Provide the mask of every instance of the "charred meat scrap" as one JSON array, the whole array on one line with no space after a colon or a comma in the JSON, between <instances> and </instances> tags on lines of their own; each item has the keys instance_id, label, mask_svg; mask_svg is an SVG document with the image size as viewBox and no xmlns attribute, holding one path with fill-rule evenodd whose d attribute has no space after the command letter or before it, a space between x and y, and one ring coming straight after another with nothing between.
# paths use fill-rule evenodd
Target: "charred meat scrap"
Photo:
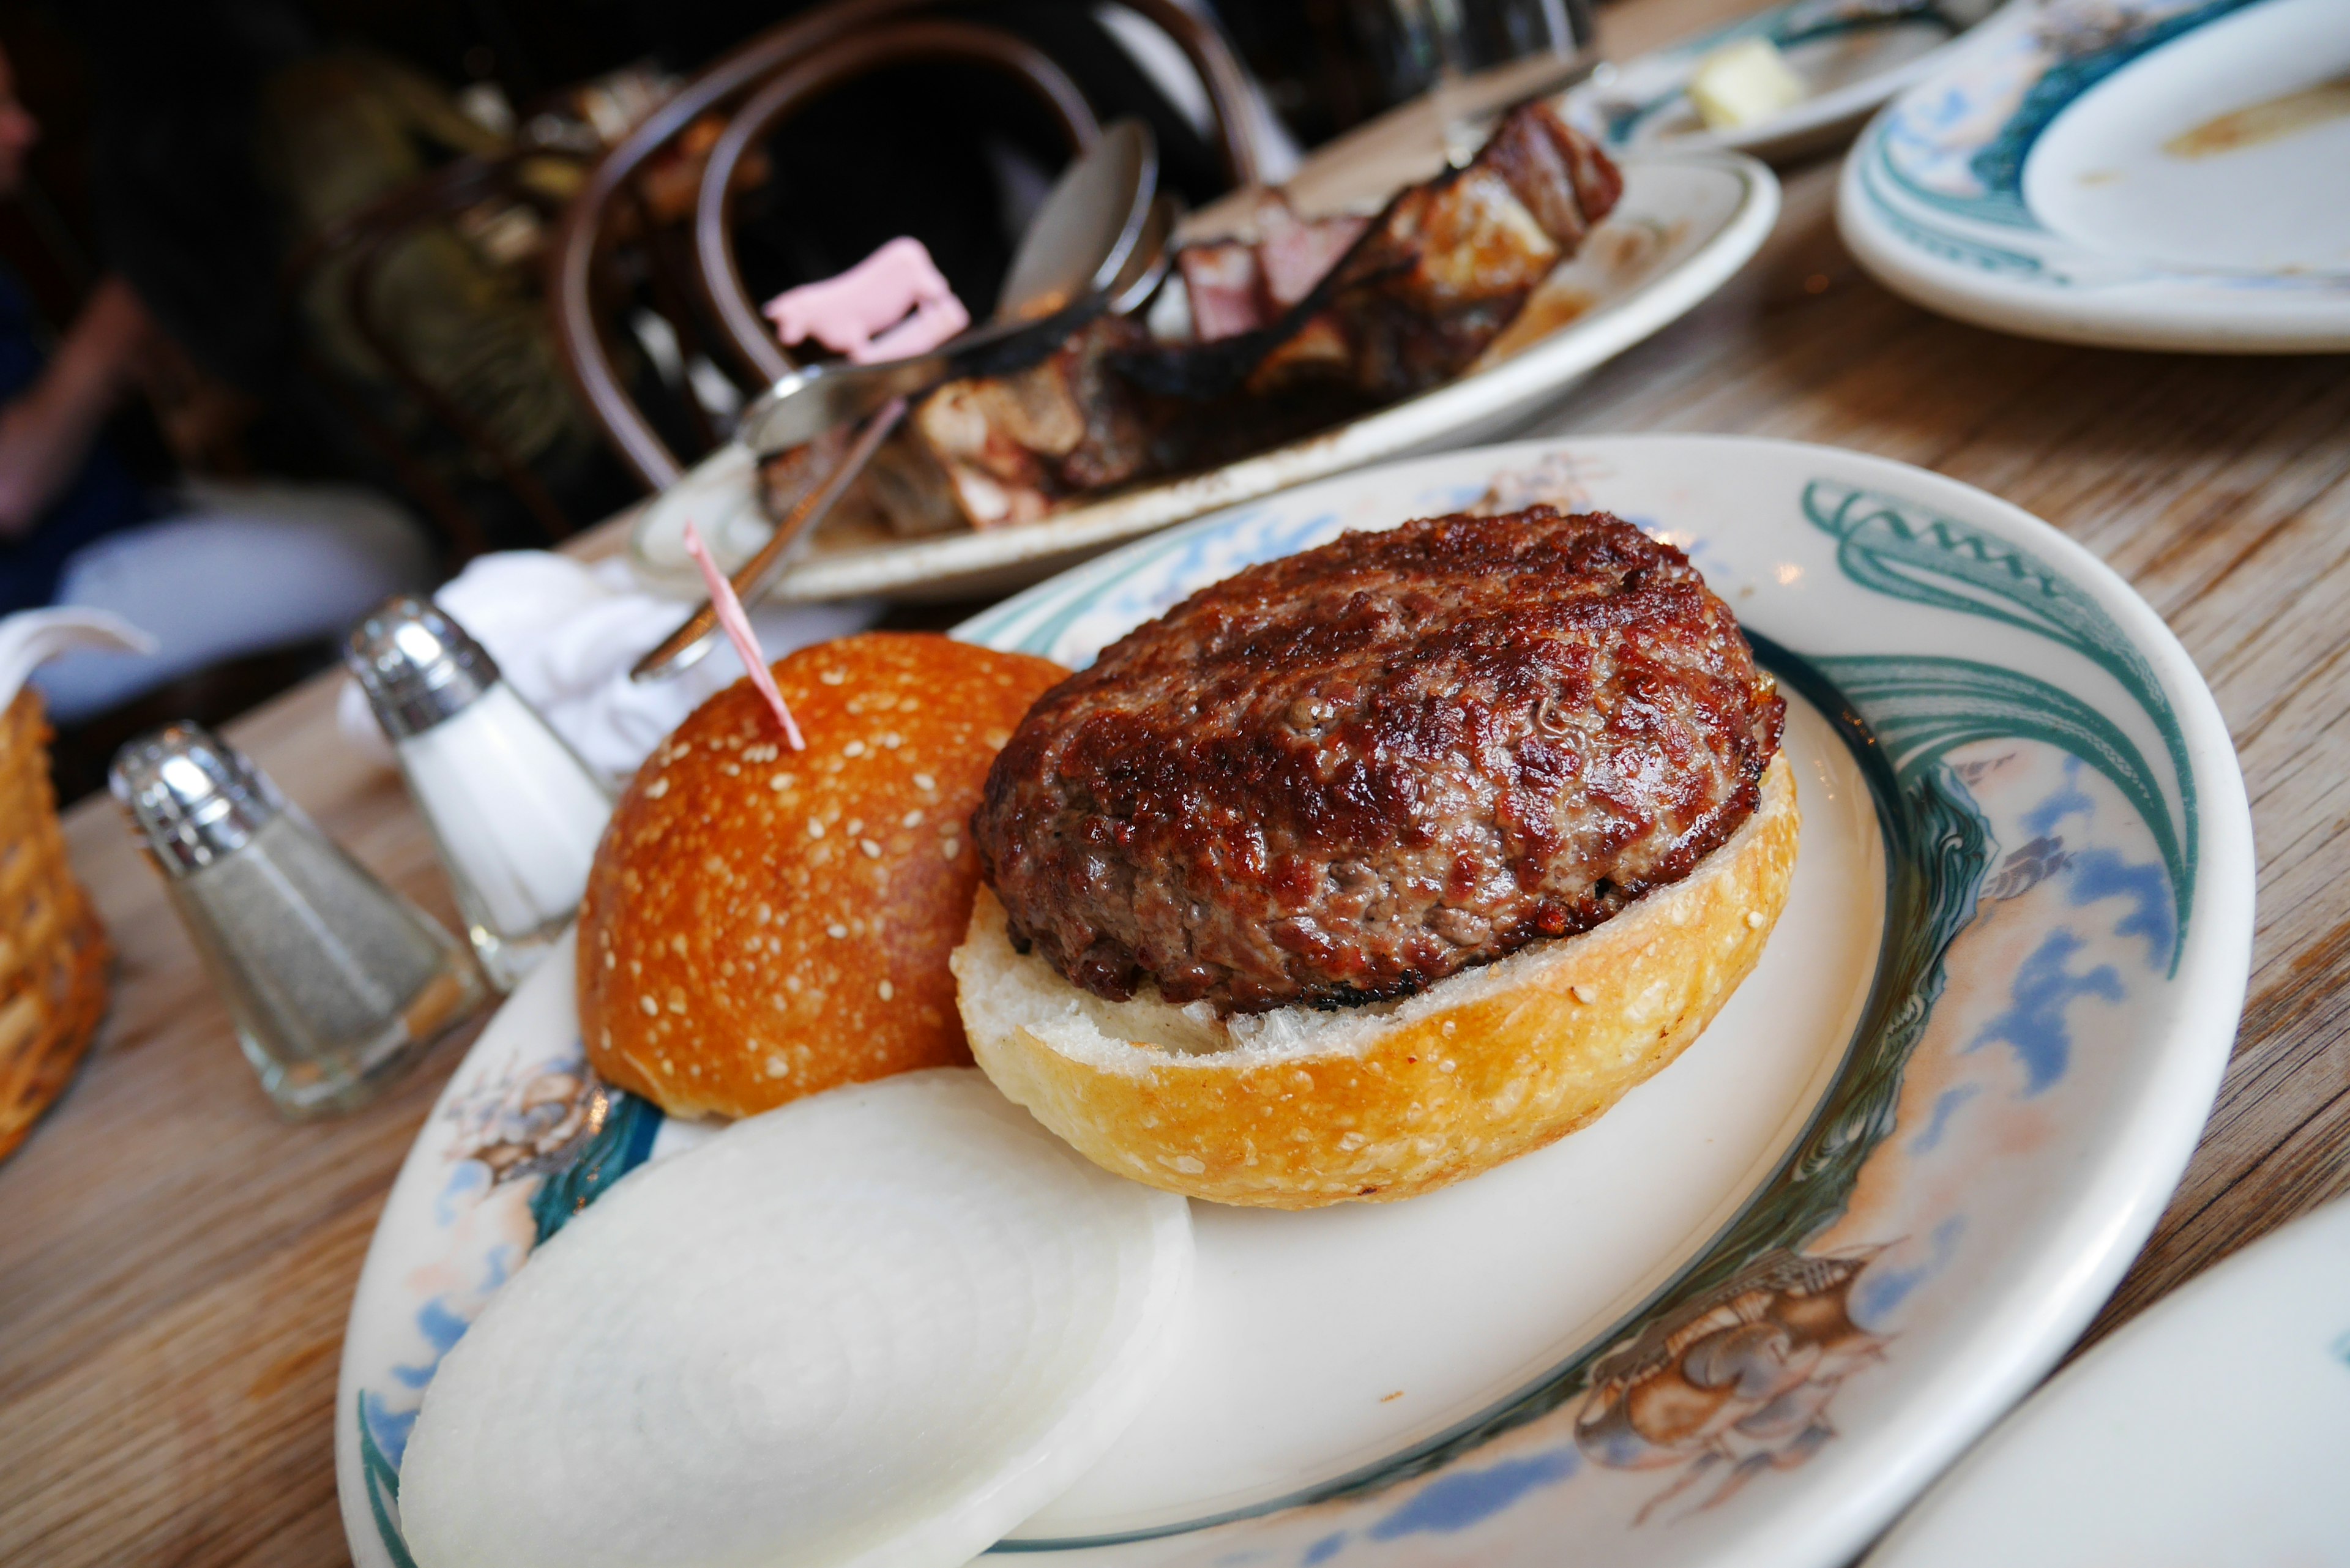
<instances>
[{"instance_id":1,"label":"charred meat scrap","mask_svg":"<svg viewBox=\"0 0 2350 1568\"><path fill-rule=\"evenodd\" d=\"M1072 497L1127 483L1217 465L1279 444L1439 384L1462 372L1516 317L1536 286L1616 205L1621 174L1596 145L1538 102L1511 111L1471 163L1401 191L1374 218L1300 219L1275 192L1263 192L1243 218L1246 236L1186 247L1177 259L1191 305L1193 341L1159 343L1135 319L1096 318L1040 363L1010 374L948 383L923 400L879 467L892 483L865 487L899 532L926 533L958 526L987 528L1036 521Z\"/></svg>"}]
</instances>

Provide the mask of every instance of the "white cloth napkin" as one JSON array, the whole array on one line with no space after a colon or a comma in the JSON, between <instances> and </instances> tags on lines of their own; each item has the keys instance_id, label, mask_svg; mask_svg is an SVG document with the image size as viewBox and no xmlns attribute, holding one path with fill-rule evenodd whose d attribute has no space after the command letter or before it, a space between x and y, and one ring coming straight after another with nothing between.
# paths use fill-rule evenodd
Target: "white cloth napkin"
<instances>
[{"instance_id":1,"label":"white cloth napkin","mask_svg":"<svg viewBox=\"0 0 2350 1568\"><path fill-rule=\"evenodd\" d=\"M616 783L627 780L651 749L702 701L743 676L742 661L723 639L696 665L664 680L638 683L628 679L630 665L684 620L689 606L638 588L625 562L616 559L590 566L549 552L518 551L480 556L433 596L441 608L484 646L513 689L535 707L588 764ZM806 645L864 629L879 617L880 606L872 600L756 608L749 615L770 659ZM361 690L348 680L338 700L338 725L348 741L390 764L390 751Z\"/></svg>"},{"instance_id":2,"label":"white cloth napkin","mask_svg":"<svg viewBox=\"0 0 2350 1568\"><path fill-rule=\"evenodd\" d=\"M144 630L112 612L84 608L60 607L21 611L0 619L0 711L5 711L15 700L36 667L72 649L151 654L157 652L157 640Z\"/></svg>"}]
</instances>

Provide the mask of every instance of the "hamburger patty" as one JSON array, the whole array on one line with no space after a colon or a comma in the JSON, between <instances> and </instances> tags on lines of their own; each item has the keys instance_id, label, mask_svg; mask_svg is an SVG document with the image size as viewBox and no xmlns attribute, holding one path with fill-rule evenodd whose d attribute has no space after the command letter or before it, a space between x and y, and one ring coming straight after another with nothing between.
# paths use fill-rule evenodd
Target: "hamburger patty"
<instances>
[{"instance_id":1,"label":"hamburger patty","mask_svg":"<svg viewBox=\"0 0 2350 1568\"><path fill-rule=\"evenodd\" d=\"M1299 1002L1329 1007L1401 996L1538 940L1589 929L1650 888L1679 879L1744 822L1781 736L1784 703L1756 666L1731 615L1681 552L1604 513L1565 516L1544 506L1503 517L1446 516L1343 537L1314 550L1241 571L1131 633L1039 699L993 763L972 826L983 873L1007 909L1010 934L1092 993L1122 1001L1148 979L1167 1000L1248 1012Z\"/></svg>"}]
</instances>

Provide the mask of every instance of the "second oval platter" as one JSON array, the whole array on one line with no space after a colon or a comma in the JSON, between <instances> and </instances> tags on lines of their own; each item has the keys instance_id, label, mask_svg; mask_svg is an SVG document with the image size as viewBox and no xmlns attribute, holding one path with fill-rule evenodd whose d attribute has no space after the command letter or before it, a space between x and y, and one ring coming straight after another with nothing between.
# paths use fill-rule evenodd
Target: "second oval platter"
<instances>
[{"instance_id":1,"label":"second oval platter","mask_svg":"<svg viewBox=\"0 0 2350 1568\"><path fill-rule=\"evenodd\" d=\"M904 539L844 526L820 528L774 590L778 599L816 601L870 595L915 599L978 598L1027 586L1114 545L1235 504L1378 461L1494 435L1522 423L1600 365L1675 321L1720 289L1758 250L1777 219L1780 187L1767 167L1734 152L1627 159L1623 199L1575 257L1553 270L1507 329L1459 377L1314 435L1207 471L1083 497L1032 524ZM632 526L629 560L641 581L660 589L698 597L701 580L681 545L684 520L693 517L724 566L747 558L773 532L758 504L754 460L743 452L651 499Z\"/></svg>"}]
</instances>

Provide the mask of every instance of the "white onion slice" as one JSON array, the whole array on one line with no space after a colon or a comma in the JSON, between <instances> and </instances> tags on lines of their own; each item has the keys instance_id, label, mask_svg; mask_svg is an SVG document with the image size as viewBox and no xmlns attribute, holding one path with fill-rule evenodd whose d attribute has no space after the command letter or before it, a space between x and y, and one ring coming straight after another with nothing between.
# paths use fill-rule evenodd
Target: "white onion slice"
<instances>
[{"instance_id":1,"label":"white onion slice","mask_svg":"<svg viewBox=\"0 0 2350 1568\"><path fill-rule=\"evenodd\" d=\"M1193 1242L1183 1200L1105 1174L1005 1100L973 1069L939 1069L826 1093L738 1124L702 1145L629 1176L546 1245L495 1297L440 1366L412 1431L400 1476L400 1506L408 1543L421 1568L647 1567L951 1568L976 1554L1071 1484L1122 1432L1166 1370L1187 1324Z\"/></svg>"}]
</instances>

